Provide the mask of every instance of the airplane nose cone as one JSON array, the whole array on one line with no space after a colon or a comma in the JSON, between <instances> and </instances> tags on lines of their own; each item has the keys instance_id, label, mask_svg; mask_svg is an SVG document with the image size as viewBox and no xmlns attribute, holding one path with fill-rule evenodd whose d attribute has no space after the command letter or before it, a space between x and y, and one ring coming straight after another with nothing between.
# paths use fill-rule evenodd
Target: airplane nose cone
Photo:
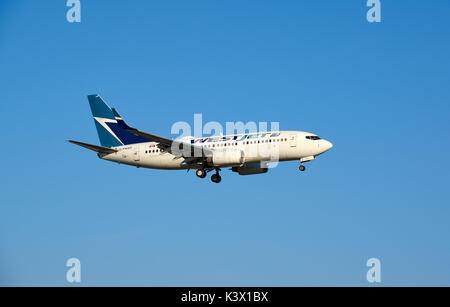
<instances>
[{"instance_id":1,"label":"airplane nose cone","mask_svg":"<svg viewBox=\"0 0 450 307\"><path fill-rule=\"evenodd\" d=\"M327 151L331 149L333 146L334 145L330 142L326 140L322 140L322 144L321 144L320 148L322 151L322 153Z\"/></svg>"}]
</instances>

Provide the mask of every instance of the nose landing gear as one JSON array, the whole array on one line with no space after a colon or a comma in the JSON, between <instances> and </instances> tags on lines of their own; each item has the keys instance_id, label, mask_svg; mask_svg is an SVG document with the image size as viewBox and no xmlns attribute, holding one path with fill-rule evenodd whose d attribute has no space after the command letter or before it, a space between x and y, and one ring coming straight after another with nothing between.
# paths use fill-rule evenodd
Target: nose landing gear
<instances>
[{"instance_id":1,"label":"nose landing gear","mask_svg":"<svg viewBox=\"0 0 450 307\"><path fill-rule=\"evenodd\" d=\"M303 172L307 169L306 168L303 164L303 163L315 160L316 158L316 156L307 156L309 157L304 157L300 159L300 163L299 170Z\"/></svg>"}]
</instances>

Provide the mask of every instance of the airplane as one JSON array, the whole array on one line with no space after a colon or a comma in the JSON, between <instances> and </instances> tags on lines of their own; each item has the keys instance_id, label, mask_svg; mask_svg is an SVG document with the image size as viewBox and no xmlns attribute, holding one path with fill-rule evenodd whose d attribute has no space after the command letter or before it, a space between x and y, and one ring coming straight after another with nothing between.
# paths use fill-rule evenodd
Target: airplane
<instances>
[{"instance_id":1,"label":"airplane","mask_svg":"<svg viewBox=\"0 0 450 307\"><path fill-rule=\"evenodd\" d=\"M220 183L222 179L219 173L223 168L229 168L240 175L250 175L263 174L268 172L270 162L277 162L299 160L300 164L299 168L302 173L306 169L303 163L315 160L320 155L328 151L333 147L332 143L319 137L312 133L297 131L276 131L215 136L196 138L189 136L176 139L172 139L141 131L128 125L114 108L110 108L99 95L88 95L88 99L94 120L101 146L70 140L66 141L96 152L100 159L143 168L169 170L196 170L196 175L200 178L207 178L207 173L215 171L210 180L215 183Z\"/></svg>"}]
</instances>

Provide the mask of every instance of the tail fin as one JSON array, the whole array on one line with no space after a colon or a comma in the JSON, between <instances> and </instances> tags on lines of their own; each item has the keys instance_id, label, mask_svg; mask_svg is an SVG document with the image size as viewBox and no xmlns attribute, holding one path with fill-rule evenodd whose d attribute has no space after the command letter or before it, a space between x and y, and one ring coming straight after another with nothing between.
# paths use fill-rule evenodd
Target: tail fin
<instances>
[{"instance_id":1,"label":"tail fin","mask_svg":"<svg viewBox=\"0 0 450 307\"><path fill-rule=\"evenodd\" d=\"M101 145L105 147L111 147L139 143L148 142L148 140L135 135L121 128L118 123L115 115L111 108L107 105L99 95L89 95L88 98L91 109Z\"/></svg>"}]
</instances>

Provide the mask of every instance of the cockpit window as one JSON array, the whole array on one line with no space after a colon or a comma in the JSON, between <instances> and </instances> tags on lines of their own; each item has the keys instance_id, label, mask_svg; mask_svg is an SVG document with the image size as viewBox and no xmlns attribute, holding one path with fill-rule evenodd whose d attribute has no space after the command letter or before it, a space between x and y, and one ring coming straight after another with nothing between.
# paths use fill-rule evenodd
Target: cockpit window
<instances>
[{"instance_id":1,"label":"cockpit window","mask_svg":"<svg viewBox=\"0 0 450 307\"><path fill-rule=\"evenodd\" d=\"M320 140L321 138L317 136L306 136L306 139L315 140Z\"/></svg>"}]
</instances>

